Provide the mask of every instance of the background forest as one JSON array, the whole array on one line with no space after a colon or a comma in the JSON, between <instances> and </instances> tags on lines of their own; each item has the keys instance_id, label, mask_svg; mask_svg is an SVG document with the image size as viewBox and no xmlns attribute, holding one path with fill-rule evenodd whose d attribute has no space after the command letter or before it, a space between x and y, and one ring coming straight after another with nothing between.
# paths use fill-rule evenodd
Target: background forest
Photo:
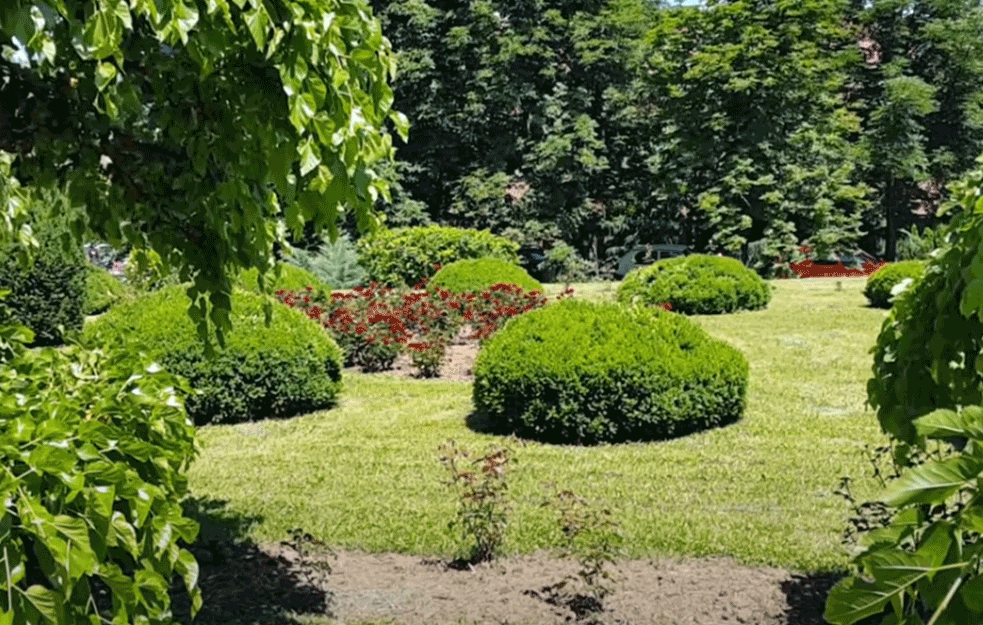
<instances>
[{"instance_id":1,"label":"background forest","mask_svg":"<svg viewBox=\"0 0 983 625\"><path fill-rule=\"evenodd\" d=\"M388 226L435 224L486 228L522 243L571 245L599 279L610 275L618 254L635 244L675 243L738 257L764 275L772 274L775 259L796 260L800 243L812 246L821 258L855 246L895 261L901 233L937 224L936 211L947 199L946 183L967 172L983 148L983 14L979 2L966 0L771 0L707 1L701 6L670 6L645 0L371 0L398 59L393 105L412 122L407 142L395 138L396 159L384 174L394 181L392 202L377 205Z\"/></svg>"}]
</instances>

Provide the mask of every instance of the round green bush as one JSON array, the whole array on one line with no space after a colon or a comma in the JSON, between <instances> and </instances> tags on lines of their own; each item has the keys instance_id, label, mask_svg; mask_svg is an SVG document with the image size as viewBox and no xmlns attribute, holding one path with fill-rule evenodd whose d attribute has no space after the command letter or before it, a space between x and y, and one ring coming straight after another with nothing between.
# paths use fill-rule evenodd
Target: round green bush
<instances>
[{"instance_id":1,"label":"round green bush","mask_svg":"<svg viewBox=\"0 0 983 625\"><path fill-rule=\"evenodd\" d=\"M342 353L331 337L302 313L273 300L273 322L268 329L264 324L264 304L273 298L236 289L231 298L233 330L226 336L226 349L219 349L215 360L206 360L202 344L187 313L189 302L183 285L168 286L139 300L120 304L86 326L82 334L82 342L91 347L108 344L124 344L129 351L144 350L169 372L185 377L200 395L187 397L186 410L196 424L239 422L271 417L287 417L332 407L341 388Z\"/></svg>"},{"instance_id":2,"label":"round green bush","mask_svg":"<svg viewBox=\"0 0 983 625\"><path fill-rule=\"evenodd\" d=\"M32 212L31 227L40 247L35 251L32 266L27 269L20 266L15 256L18 244L12 241L0 246L0 290L7 289L11 291L5 301L16 321L30 328L35 334L31 347L60 345L64 343L64 331L80 329L83 325L86 294L87 262L81 246L75 245L66 250L62 242L62 236L70 236L69 221L71 217L67 211L56 217L51 210L54 203L64 201L59 195L43 190L33 200L30 208Z\"/></svg>"},{"instance_id":3,"label":"round green bush","mask_svg":"<svg viewBox=\"0 0 983 625\"><path fill-rule=\"evenodd\" d=\"M89 265L88 270L85 307L85 315L95 315L103 313L116 303L133 294L133 289L124 284L106 270L100 267Z\"/></svg>"},{"instance_id":4,"label":"round green bush","mask_svg":"<svg viewBox=\"0 0 983 625\"><path fill-rule=\"evenodd\" d=\"M434 264L447 265L458 260L494 257L518 265L517 243L485 231L436 226L426 226L381 230L370 236L360 239L356 245L360 263L366 268L368 280L392 287L410 287L416 284L423 278L430 278L435 274Z\"/></svg>"},{"instance_id":5,"label":"round green bush","mask_svg":"<svg viewBox=\"0 0 983 625\"><path fill-rule=\"evenodd\" d=\"M886 264L870 275L865 284L864 294L869 301L871 306L882 308L891 308L893 296L891 293L892 289L908 278L913 282L918 280L924 272L925 263L920 260L908 260Z\"/></svg>"},{"instance_id":6,"label":"round green bush","mask_svg":"<svg viewBox=\"0 0 983 625\"><path fill-rule=\"evenodd\" d=\"M685 314L720 314L743 310L756 310L766 307L771 298L771 289L763 279L736 259L706 255L691 255L658 261L653 264L630 272L621 283L617 291L617 298L620 303L628 304L635 303L654 307L669 302L673 311Z\"/></svg>"},{"instance_id":7,"label":"round green bush","mask_svg":"<svg viewBox=\"0 0 983 625\"><path fill-rule=\"evenodd\" d=\"M485 258L481 259L469 259L456 261L440 269L426 285L431 289L439 288L455 293L479 293L498 283L518 285L524 292L543 291L543 286L518 265L495 258Z\"/></svg>"},{"instance_id":8,"label":"round green bush","mask_svg":"<svg viewBox=\"0 0 983 625\"><path fill-rule=\"evenodd\" d=\"M583 444L666 439L734 422L743 414L749 370L745 357L730 345L712 338L695 323L679 315L658 309L574 300L564 300L513 319L481 348L474 366L473 402L478 412L488 419L494 430L546 442Z\"/></svg>"},{"instance_id":9,"label":"round green bush","mask_svg":"<svg viewBox=\"0 0 983 625\"><path fill-rule=\"evenodd\" d=\"M281 263L281 276L277 281L271 272L267 274L267 281L273 280L272 292L283 290L298 292L305 291L307 286L312 286L311 296L317 299L322 300L330 296L332 290L330 286L324 283L310 272L299 267L285 263ZM259 292L258 279L258 269L252 268L240 273L236 284L249 291Z\"/></svg>"}]
</instances>

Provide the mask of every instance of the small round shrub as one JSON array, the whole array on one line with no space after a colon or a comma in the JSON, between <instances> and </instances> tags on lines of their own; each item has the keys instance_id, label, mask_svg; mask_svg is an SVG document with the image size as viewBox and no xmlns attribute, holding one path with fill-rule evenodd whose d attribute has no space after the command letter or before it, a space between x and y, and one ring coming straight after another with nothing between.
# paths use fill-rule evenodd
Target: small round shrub
<instances>
[{"instance_id":1,"label":"small round shrub","mask_svg":"<svg viewBox=\"0 0 983 625\"><path fill-rule=\"evenodd\" d=\"M281 276L277 281L271 271L267 273L267 281L273 280L272 292L276 292L281 289L294 292L305 291L307 286L312 286L311 297L322 301L331 295L331 287L320 280L309 271L293 265L281 263ZM258 278L258 269L252 268L240 273L236 283L244 289L259 293Z\"/></svg>"},{"instance_id":2,"label":"small round shrub","mask_svg":"<svg viewBox=\"0 0 983 625\"><path fill-rule=\"evenodd\" d=\"M583 444L666 439L738 421L744 411L749 369L745 357L732 346L708 336L698 325L682 316L658 309L574 300L565 300L513 319L481 348L474 366L473 402L478 412L487 417L495 430L546 442Z\"/></svg>"},{"instance_id":3,"label":"small round shrub","mask_svg":"<svg viewBox=\"0 0 983 625\"><path fill-rule=\"evenodd\" d=\"M456 261L440 269L427 284L428 288L433 289L440 288L457 294L470 293L480 293L492 286L500 283L517 285L526 292L543 290L542 285L528 274L521 266L495 258L485 258L481 259L469 259Z\"/></svg>"},{"instance_id":4,"label":"small round shrub","mask_svg":"<svg viewBox=\"0 0 983 625\"><path fill-rule=\"evenodd\" d=\"M621 283L617 291L617 298L620 303L653 306L670 303L673 311L685 314L721 314L742 310L757 310L767 306L772 294L768 284L759 276L736 259L706 255L690 255L658 261L649 266L636 269L628 274Z\"/></svg>"},{"instance_id":5,"label":"small round shrub","mask_svg":"<svg viewBox=\"0 0 983 625\"><path fill-rule=\"evenodd\" d=\"M483 231L437 226L427 226L381 230L370 236L360 239L356 245L360 263L366 268L368 280L392 287L411 287L424 278L430 278L435 274L434 264L447 265L458 260L491 257L518 264L517 250L519 246L511 240Z\"/></svg>"},{"instance_id":6,"label":"small round shrub","mask_svg":"<svg viewBox=\"0 0 983 625\"><path fill-rule=\"evenodd\" d=\"M264 323L263 305L272 297L236 289L232 296L232 331L226 335L226 347L219 350L215 360L206 360L200 339L187 313L189 302L183 285L167 287L137 300L120 304L86 326L82 334L82 343L91 347L109 344L123 344L128 351L143 350L169 372L185 377L200 395L187 397L186 410L196 424L241 422L270 417L287 417L331 407L341 387L342 353L331 337L302 313L274 301L272 324L268 329Z\"/></svg>"},{"instance_id":7,"label":"small round shrub","mask_svg":"<svg viewBox=\"0 0 983 625\"><path fill-rule=\"evenodd\" d=\"M85 308L85 315L95 315L103 313L116 303L133 294L133 290L103 268L90 265L88 269Z\"/></svg>"},{"instance_id":8,"label":"small round shrub","mask_svg":"<svg viewBox=\"0 0 983 625\"><path fill-rule=\"evenodd\" d=\"M5 301L16 321L30 328L35 334L31 347L63 345L65 331L81 329L84 322L87 270L88 264L81 246L75 245L66 250L62 242L62 236L71 236L69 226L70 215L66 212L56 218L52 212L53 203L65 200L50 192L44 191L33 197L31 227L40 247L35 251L32 266L24 270L15 257L18 243L10 242L0 246L0 290L7 289L11 291Z\"/></svg>"},{"instance_id":9,"label":"small round shrub","mask_svg":"<svg viewBox=\"0 0 983 625\"><path fill-rule=\"evenodd\" d=\"M920 260L908 260L886 264L870 275L866 282L864 293L872 306L882 308L890 308L894 297L891 292L893 288L908 278L913 282L918 280L924 272L925 262Z\"/></svg>"}]
</instances>

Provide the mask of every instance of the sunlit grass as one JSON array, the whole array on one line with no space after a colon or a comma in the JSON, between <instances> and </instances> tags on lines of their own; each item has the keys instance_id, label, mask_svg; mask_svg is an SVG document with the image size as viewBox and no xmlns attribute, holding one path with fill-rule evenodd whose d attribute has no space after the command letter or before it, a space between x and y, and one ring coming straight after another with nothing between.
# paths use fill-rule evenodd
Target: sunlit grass
<instances>
[{"instance_id":1,"label":"sunlit grass","mask_svg":"<svg viewBox=\"0 0 983 625\"><path fill-rule=\"evenodd\" d=\"M744 419L731 426L671 441L586 448L528 444L517 449L511 492L515 506L506 547L512 554L559 546L559 536L549 512L539 507L545 482L554 482L609 506L626 532L627 557L730 555L743 563L781 566L804 571L841 570L848 560L839 540L850 510L834 492L842 475L856 478L855 495L870 496L869 466L860 452L865 444L883 444L874 413L863 408L872 359L869 352L886 313L866 307L860 279L774 280L774 299L766 310L692 318L712 335L728 342L746 354L752 370ZM290 528L298 526L334 546L447 557L464 554L466 544L447 528L456 507L435 451L448 438L479 447L500 442L500 438L471 431L464 421L472 410L470 383L403 379L390 375L348 374L338 408L287 420L200 428L204 451L188 472L193 495L227 501L229 510L260 519L249 532L259 542L284 540ZM576 297L613 301L616 284L573 285ZM547 295L558 293L564 285L547 285Z\"/></svg>"}]
</instances>

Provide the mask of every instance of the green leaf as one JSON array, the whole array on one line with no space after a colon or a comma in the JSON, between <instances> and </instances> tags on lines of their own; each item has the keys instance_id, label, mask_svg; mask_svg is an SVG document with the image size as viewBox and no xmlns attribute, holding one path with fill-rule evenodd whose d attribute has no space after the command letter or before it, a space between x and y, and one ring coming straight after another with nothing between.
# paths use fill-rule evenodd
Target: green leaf
<instances>
[{"instance_id":1,"label":"green leaf","mask_svg":"<svg viewBox=\"0 0 983 625\"><path fill-rule=\"evenodd\" d=\"M824 616L825 620L833 625L850 625L864 619L882 612L891 598L898 591L886 590L876 584L867 582L855 577L849 577L836 584L828 595Z\"/></svg>"},{"instance_id":2,"label":"green leaf","mask_svg":"<svg viewBox=\"0 0 983 625\"><path fill-rule=\"evenodd\" d=\"M192 5L186 5L179 0L176 0L173 8L176 25L182 44L188 44L188 33L194 28L198 21L199 15L197 8Z\"/></svg>"},{"instance_id":3,"label":"green leaf","mask_svg":"<svg viewBox=\"0 0 983 625\"><path fill-rule=\"evenodd\" d=\"M98 64L96 70L96 84L97 90L101 92L116 78L117 72L115 65L103 62Z\"/></svg>"},{"instance_id":4,"label":"green leaf","mask_svg":"<svg viewBox=\"0 0 983 625\"><path fill-rule=\"evenodd\" d=\"M390 119L392 120L400 137L404 142L408 141L409 121L405 115L397 111L391 111L389 114Z\"/></svg>"},{"instance_id":5,"label":"green leaf","mask_svg":"<svg viewBox=\"0 0 983 625\"><path fill-rule=\"evenodd\" d=\"M946 409L938 409L913 421L918 432L928 438L937 439L942 439L958 437L965 437L983 440L983 411L978 407L971 406L966 408L960 413Z\"/></svg>"},{"instance_id":6,"label":"green leaf","mask_svg":"<svg viewBox=\"0 0 983 625\"><path fill-rule=\"evenodd\" d=\"M247 27L259 51L264 52L267 42L267 34L270 24L270 19L262 3L256 3L256 6L251 10L244 13Z\"/></svg>"},{"instance_id":7,"label":"green leaf","mask_svg":"<svg viewBox=\"0 0 983 625\"><path fill-rule=\"evenodd\" d=\"M86 22L83 35L83 41L87 48L87 53L96 59L100 60L113 55L117 49L122 39L122 35L119 20L115 15L103 9L95 10Z\"/></svg>"},{"instance_id":8,"label":"green leaf","mask_svg":"<svg viewBox=\"0 0 983 625\"><path fill-rule=\"evenodd\" d=\"M117 511L113 515L111 525L111 530L114 534L117 543L121 544L129 553L135 557L139 557L140 551L138 544L136 531L132 525L127 521L123 514Z\"/></svg>"},{"instance_id":9,"label":"green leaf","mask_svg":"<svg viewBox=\"0 0 983 625\"><path fill-rule=\"evenodd\" d=\"M975 314L983 314L983 283L983 279L975 279L968 283L963 293L960 303L960 312L964 317L968 318Z\"/></svg>"},{"instance_id":10,"label":"green leaf","mask_svg":"<svg viewBox=\"0 0 983 625\"><path fill-rule=\"evenodd\" d=\"M50 444L42 444L35 448L30 454L28 458L28 462L37 469L50 474L67 473L71 472L75 465L76 459L76 455L73 450L66 448L53 446Z\"/></svg>"},{"instance_id":11,"label":"green leaf","mask_svg":"<svg viewBox=\"0 0 983 625\"><path fill-rule=\"evenodd\" d=\"M51 622L59 624L66 623L66 619L64 611L64 607L66 603L66 598L59 593L43 587L39 585L32 585L25 590L25 595L28 600L43 616Z\"/></svg>"},{"instance_id":12,"label":"green leaf","mask_svg":"<svg viewBox=\"0 0 983 625\"><path fill-rule=\"evenodd\" d=\"M983 576L975 576L967 582L960 588L959 593L964 603L969 610L976 613L983 613Z\"/></svg>"},{"instance_id":13,"label":"green leaf","mask_svg":"<svg viewBox=\"0 0 983 625\"><path fill-rule=\"evenodd\" d=\"M301 175L305 176L319 165L321 161L320 152L317 146L314 142L311 137L308 137L302 141L298 148L298 153L300 157L300 169Z\"/></svg>"},{"instance_id":14,"label":"green leaf","mask_svg":"<svg viewBox=\"0 0 983 625\"><path fill-rule=\"evenodd\" d=\"M928 462L908 472L891 485L879 499L891 506L898 507L913 503L944 503L946 499L972 480L976 479L983 470L983 460L961 456L956 456L940 462Z\"/></svg>"}]
</instances>

